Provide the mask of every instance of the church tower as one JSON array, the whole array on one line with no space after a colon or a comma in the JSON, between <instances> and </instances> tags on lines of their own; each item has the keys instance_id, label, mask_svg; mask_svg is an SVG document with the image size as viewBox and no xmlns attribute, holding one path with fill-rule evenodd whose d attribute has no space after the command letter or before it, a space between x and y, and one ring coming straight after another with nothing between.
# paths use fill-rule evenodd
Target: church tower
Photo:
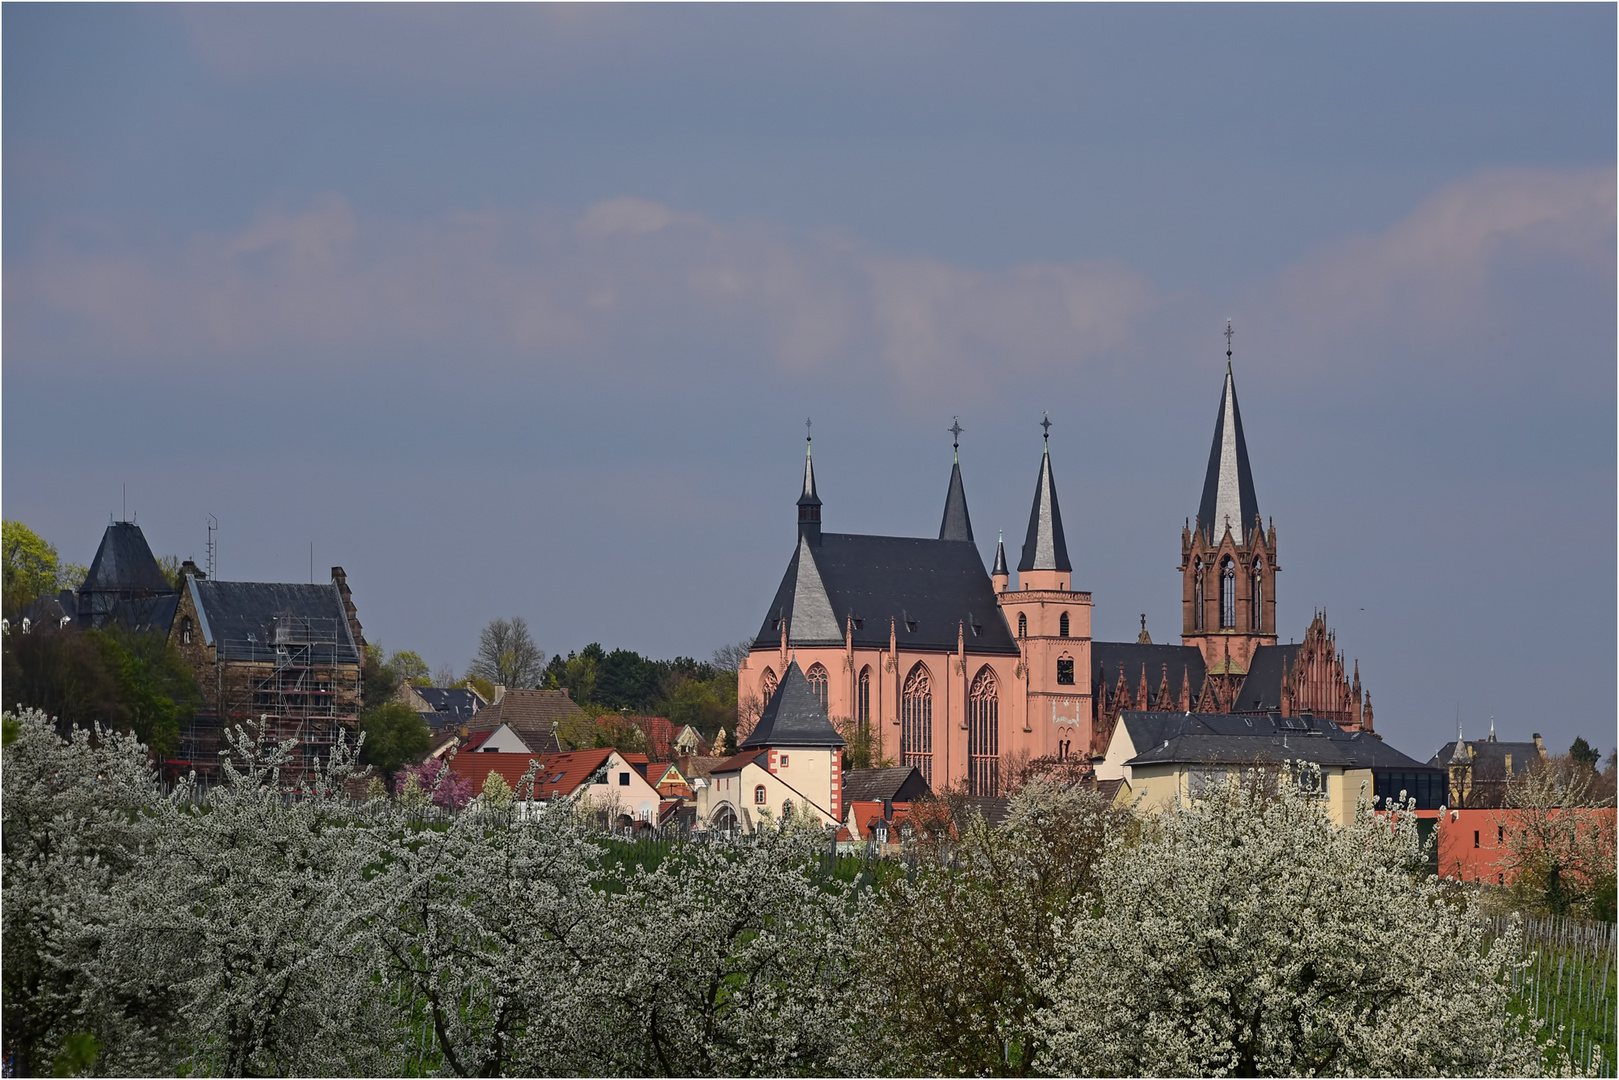
<instances>
[{"instance_id":1,"label":"church tower","mask_svg":"<svg viewBox=\"0 0 1619 1080\"><path fill-rule=\"evenodd\" d=\"M1015 589L1006 587L1004 552L998 547L993 579L1000 605L1023 655L1018 671L1023 681L1032 754L1063 760L1072 757L1088 758L1093 751L1093 717L1091 677L1091 594L1071 589L1072 572L1049 452L1049 418L1042 418L1045 441Z\"/></svg>"},{"instance_id":2,"label":"church tower","mask_svg":"<svg viewBox=\"0 0 1619 1080\"><path fill-rule=\"evenodd\" d=\"M1183 643L1197 646L1203 654L1211 690L1222 711L1230 708L1258 646L1276 644L1275 612L1276 536L1273 524L1267 532L1260 516L1238 405L1231 364L1231 328L1227 324L1228 362L1197 519L1183 526L1181 572L1183 576Z\"/></svg>"}]
</instances>

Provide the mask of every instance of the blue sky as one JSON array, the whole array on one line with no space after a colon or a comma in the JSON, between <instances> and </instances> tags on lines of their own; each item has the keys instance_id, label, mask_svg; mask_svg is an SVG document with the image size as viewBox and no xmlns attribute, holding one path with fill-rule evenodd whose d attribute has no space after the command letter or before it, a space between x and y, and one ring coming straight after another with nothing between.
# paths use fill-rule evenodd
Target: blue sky
<instances>
[{"instance_id":1,"label":"blue sky","mask_svg":"<svg viewBox=\"0 0 1619 1080\"><path fill-rule=\"evenodd\" d=\"M1195 510L1218 401L1226 317L1236 324L1236 376L1260 503L1279 531L1283 639L1325 607L1393 745L1424 758L1463 723L1566 746L1577 732L1610 750L1615 679L1615 10L1610 6L626 7L6 5L4 28L4 507L86 562L124 490L157 551L201 556L206 514L218 515L224 577L303 580L309 564L346 566L369 637L460 668L488 618L523 614L549 653L597 640L658 655L702 655L754 632L791 551L803 418L811 414L828 529L926 535L936 530L949 472L949 419L961 415L966 493L986 559L1002 527L1016 555L1038 464L1040 412L1052 414L1052 447L1077 584L1094 592L1098 638L1132 637L1143 611L1157 641L1178 630L1178 527Z\"/></svg>"}]
</instances>

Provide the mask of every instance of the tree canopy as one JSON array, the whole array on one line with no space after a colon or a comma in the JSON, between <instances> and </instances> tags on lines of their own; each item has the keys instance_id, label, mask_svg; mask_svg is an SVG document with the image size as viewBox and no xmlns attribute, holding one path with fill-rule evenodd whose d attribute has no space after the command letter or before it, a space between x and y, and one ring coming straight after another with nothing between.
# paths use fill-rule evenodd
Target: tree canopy
<instances>
[{"instance_id":1,"label":"tree canopy","mask_svg":"<svg viewBox=\"0 0 1619 1080\"><path fill-rule=\"evenodd\" d=\"M469 678L475 677L496 685L503 685L509 689L527 689L539 686L545 670L545 655L534 642L525 620L520 617L493 620L481 631L476 655L468 669Z\"/></svg>"}]
</instances>

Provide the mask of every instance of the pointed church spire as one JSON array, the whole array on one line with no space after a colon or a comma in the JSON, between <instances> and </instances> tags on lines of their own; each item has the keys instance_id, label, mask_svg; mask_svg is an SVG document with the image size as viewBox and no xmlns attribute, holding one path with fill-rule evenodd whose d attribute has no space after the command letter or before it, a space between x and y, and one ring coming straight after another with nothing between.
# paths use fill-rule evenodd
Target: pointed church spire
<instances>
[{"instance_id":1,"label":"pointed church spire","mask_svg":"<svg viewBox=\"0 0 1619 1080\"><path fill-rule=\"evenodd\" d=\"M1237 543L1243 543L1250 530L1256 528L1257 503L1232 375L1230 342L1233 331L1227 321L1228 363L1198 517L1209 543L1218 543L1228 522Z\"/></svg>"},{"instance_id":2,"label":"pointed church spire","mask_svg":"<svg viewBox=\"0 0 1619 1080\"><path fill-rule=\"evenodd\" d=\"M955 437L954 447L956 452L947 492L947 497L939 534L939 540L964 541L971 542L973 537L959 465L959 435L963 430L959 424L959 418L954 418L952 428L948 429Z\"/></svg>"},{"instance_id":3,"label":"pointed church spire","mask_svg":"<svg viewBox=\"0 0 1619 1080\"><path fill-rule=\"evenodd\" d=\"M998 534L997 548L992 576L1009 576L1005 557L1004 544L1004 534Z\"/></svg>"},{"instance_id":4,"label":"pointed church spire","mask_svg":"<svg viewBox=\"0 0 1619 1080\"><path fill-rule=\"evenodd\" d=\"M798 510L798 522L800 535L811 544L819 546L821 533L820 520L822 503L817 494L813 468L811 436L810 437L811 420L806 419L806 458L802 494L797 502Z\"/></svg>"},{"instance_id":5,"label":"pointed church spire","mask_svg":"<svg viewBox=\"0 0 1619 1080\"><path fill-rule=\"evenodd\" d=\"M1067 572L1071 570L1049 455L1049 428L1051 424L1047 415L1042 421L1045 444L1027 532L1019 565L1020 573L1041 570Z\"/></svg>"}]
</instances>

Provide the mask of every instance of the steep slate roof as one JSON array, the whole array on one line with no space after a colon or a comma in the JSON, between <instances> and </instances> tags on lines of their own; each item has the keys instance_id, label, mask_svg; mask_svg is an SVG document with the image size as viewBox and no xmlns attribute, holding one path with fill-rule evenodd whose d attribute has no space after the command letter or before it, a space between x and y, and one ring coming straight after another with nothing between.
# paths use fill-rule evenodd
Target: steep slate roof
<instances>
[{"instance_id":1,"label":"steep slate roof","mask_svg":"<svg viewBox=\"0 0 1619 1080\"><path fill-rule=\"evenodd\" d=\"M738 750L748 750L773 746L796 747L843 747L846 743L829 721L825 707L810 685L795 660L790 663L770 699L766 704L753 730L741 744Z\"/></svg>"},{"instance_id":2,"label":"steep slate roof","mask_svg":"<svg viewBox=\"0 0 1619 1080\"><path fill-rule=\"evenodd\" d=\"M842 775L841 793L845 804L857 801L878 802L908 802L928 796L931 792L919 769L913 766L846 770Z\"/></svg>"},{"instance_id":3,"label":"steep slate roof","mask_svg":"<svg viewBox=\"0 0 1619 1080\"><path fill-rule=\"evenodd\" d=\"M973 541L973 537L958 459L953 465L938 539L944 541Z\"/></svg>"},{"instance_id":4,"label":"steep slate roof","mask_svg":"<svg viewBox=\"0 0 1619 1080\"><path fill-rule=\"evenodd\" d=\"M856 648L886 648L892 618L900 643L911 651L955 651L960 623L967 623L966 638L973 653L1019 653L974 543L916 538L823 533L817 545L802 536L754 642L754 648L769 648L780 642L778 619L787 618L790 646L843 645L846 618L852 615L857 622L852 631Z\"/></svg>"},{"instance_id":5,"label":"steep slate roof","mask_svg":"<svg viewBox=\"0 0 1619 1080\"><path fill-rule=\"evenodd\" d=\"M562 752L553 725L584 712L562 690L507 690L499 701L478 710L469 721L469 731L493 730L503 723L509 725L535 753L555 753Z\"/></svg>"},{"instance_id":6,"label":"steep slate roof","mask_svg":"<svg viewBox=\"0 0 1619 1080\"><path fill-rule=\"evenodd\" d=\"M470 719L481 707L481 699L475 691L469 688L414 687L415 692L427 703L440 718L439 723L448 722L457 723Z\"/></svg>"},{"instance_id":7,"label":"steep slate roof","mask_svg":"<svg viewBox=\"0 0 1619 1080\"><path fill-rule=\"evenodd\" d=\"M1486 739L1472 740L1452 740L1443 745L1427 763L1433 767L1444 767L1451 763L1458 747L1465 747L1463 754L1469 749L1474 752L1468 756L1473 767L1474 781L1507 778L1506 757L1511 755L1512 776L1522 775L1533 763L1541 761L1541 749L1533 742L1503 742Z\"/></svg>"},{"instance_id":8,"label":"steep slate roof","mask_svg":"<svg viewBox=\"0 0 1619 1080\"><path fill-rule=\"evenodd\" d=\"M1319 718L1150 711L1126 711L1119 716L1137 753L1127 764L1225 764L1276 763L1289 760L1372 770L1433 771L1432 767L1418 762L1371 735L1360 732L1346 732L1331 721Z\"/></svg>"},{"instance_id":9,"label":"steep slate roof","mask_svg":"<svg viewBox=\"0 0 1619 1080\"><path fill-rule=\"evenodd\" d=\"M763 748L739 753L721 760L711 768L708 774L710 776L741 771L747 765L765 757L767 753Z\"/></svg>"},{"instance_id":10,"label":"steep slate roof","mask_svg":"<svg viewBox=\"0 0 1619 1080\"><path fill-rule=\"evenodd\" d=\"M361 658L353 639L340 591L334 583L313 585L248 582L225 582L189 576L185 578L198 614L205 643L215 645L221 658L239 660L272 660L275 654L275 635L278 619L311 619L312 632L319 637L335 633L335 659L337 663L358 664Z\"/></svg>"},{"instance_id":11,"label":"steep slate roof","mask_svg":"<svg viewBox=\"0 0 1619 1080\"><path fill-rule=\"evenodd\" d=\"M1240 542L1253 527L1258 511L1254 485L1229 360L1197 519L1210 542L1219 542L1229 517L1234 539Z\"/></svg>"},{"instance_id":12,"label":"steep slate roof","mask_svg":"<svg viewBox=\"0 0 1619 1080\"><path fill-rule=\"evenodd\" d=\"M1183 673L1187 674L1191 699L1195 701L1201 689L1206 670L1202 652L1196 646L1094 641L1092 645L1092 689L1105 688L1110 694L1116 686L1120 668L1124 671L1126 682L1132 693L1138 692L1144 663L1149 694L1157 693L1163 674L1163 665L1168 664L1170 692L1179 695Z\"/></svg>"},{"instance_id":13,"label":"steep slate roof","mask_svg":"<svg viewBox=\"0 0 1619 1080\"><path fill-rule=\"evenodd\" d=\"M1048 447L1043 453L1027 532L1018 571L1043 570L1071 571Z\"/></svg>"},{"instance_id":14,"label":"steep slate roof","mask_svg":"<svg viewBox=\"0 0 1619 1080\"><path fill-rule=\"evenodd\" d=\"M1283 645L1261 645L1256 648L1251 659L1248 672L1233 705L1232 712L1266 712L1279 709L1281 705L1280 688L1285 671L1295 663L1300 646L1296 644Z\"/></svg>"},{"instance_id":15,"label":"steep slate roof","mask_svg":"<svg viewBox=\"0 0 1619 1080\"><path fill-rule=\"evenodd\" d=\"M992 570L992 576L1009 575L1006 562L1003 538L998 537L996 553Z\"/></svg>"},{"instance_id":16,"label":"steep slate roof","mask_svg":"<svg viewBox=\"0 0 1619 1080\"><path fill-rule=\"evenodd\" d=\"M161 594L176 592L163 574L139 526L132 522L116 522L107 527L80 592L99 592Z\"/></svg>"}]
</instances>

